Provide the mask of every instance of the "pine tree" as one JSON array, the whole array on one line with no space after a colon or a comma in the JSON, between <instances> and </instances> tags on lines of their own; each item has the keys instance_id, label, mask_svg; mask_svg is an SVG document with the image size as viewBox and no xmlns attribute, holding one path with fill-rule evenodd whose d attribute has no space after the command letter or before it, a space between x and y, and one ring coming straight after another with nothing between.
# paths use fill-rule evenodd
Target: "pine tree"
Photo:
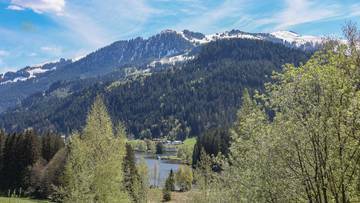
<instances>
[{"instance_id":1,"label":"pine tree","mask_svg":"<svg viewBox=\"0 0 360 203\"><path fill-rule=\"evenodd\" d=\"M171 191L166 188L164 188L163 191L163 200L166 202L171 200Z\"/></svg>"},{"instance_id":2,"label":"pine tree","mask_svg":"<svg viewBox=\"0 0 360 203\"><path fill-rule=\"evenodd\" d=\"M171 169L168 177L165 182L165 188L170 191L175 191L175 176L172 169Z\"/></svg>"},{"instance_id":3,"label":"pine tree","mask_svg":"<svg viewBox=\"0 0 360 203\"><path fill-rule=\"evenodd\" d=\"M101 98L97 97L88 115L86 125L82 133L72 135L70 142L67 148L68 152L68 159L65 167L64 182L64 188L58 189L64 196L64 201L69 202L129 202L128 196L126 190L123 186L123 160L125 153L124 141L118 136L114 136L112 122L104 104Z\"/></svg>"},{"instance_id":4,"label":"pine tree","mask_svg":"<svg viewBox=\"0 0 360 203\"><path fill-rule=\"evenodd\" d=\"M140 202L142 201L143 193L145 191L141 191L141 180L136 167L136 161L134 152L130 144L126 144L126 154L124 160L124 167L123 165L124 173L124 183L125 187L133 201L134 202Z\"/></svg>"},{"instance_id":5,"label":"pine tree","mask_svg":"<svg viewBox=\"0 0 360 203\"><path fill-rule=\"evenodd\" d=\"M5 145L7 142L7 135L2 131L0 131L0 190L2 190L5 183L5 179L4 175L5 173L4 169L5 161Z\"/></svg>"},{"instance_id":6,"label":"pine tree","mask_svg":"<svg viewBox=\"0 0 360 203\"><path fill-rule=\"evenodd\" d=\"M163 150L164 147L162 143L160 142L159 141L156 145L156 154L163 154L164 148Z\"/></svg>"},{"instance_id":7,"label":"pine tree","mask_svg":"<svg viewBox=\"0 0 360 203\"><path fill-rule=\"evenodd\" d=\"M18 147L20 147L17 151L21 153L18 162L19 160L19 168L21 176L21 187L26 188L30 186L30 174L32 166L40 159L40 147L41 147L40 143L39 138L35 133L33 130L27 130L22 137L23 137L22 142Z\"/></svg>"},{"instance_id":8,"label":"pine tree","mask_svg":"<svg viewBox=\"0 0 360 203\"><path fill-rule=\"evenodd\" d=\"M4 151L6 140L6 135L4 131L0 130L0 174L2 173L2 169L4 164ZM0 183L1 181L1 174L0 176Z\"/></svg>"},{"instance_id":9,"label":"pine tree","mask_svg":"<svg viewBox=\"0 0 360 203\"><path fill-rule=\"evenodd\" d=\"M165 185L163 189L163 200L166 201L170 201L171 199L171 191L175 191L175 179L174 174L172 169L171 169L169 174L165 182Z\"/></svg>"},{"instance_id":10,"label":"pine tree","mask_svg":"<svg viewBox=\"0 0 360 203\"><path fill-rule=\"evenodd\" d=\"M63 139L59 136L52 133L47 133L46 135L42 136L42 140L41 138L42 144L42 156L46 161L50 161L53 156L62 148L64 147L64 143Z\"/></svg>"}]
</instances>

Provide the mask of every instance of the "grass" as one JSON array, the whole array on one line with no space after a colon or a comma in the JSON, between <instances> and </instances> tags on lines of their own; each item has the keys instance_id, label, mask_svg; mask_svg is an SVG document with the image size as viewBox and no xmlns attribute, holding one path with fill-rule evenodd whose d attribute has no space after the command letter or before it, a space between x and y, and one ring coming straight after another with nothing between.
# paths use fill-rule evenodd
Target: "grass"
<instances>
[{"instance_id":1,"label":"grass","mask_svg":"<svg viewBox=\"0 0 360 203\"><path fill-rule=\"evenodd\" d=\"M194 198L196 194L197 196L197 192L193 190L186 192L172 192L171 195L171 201L167 202L170 203L189 203L193 202L193 196ZM158 203L163 202L162 195L162 190L157 188L153 189L150 189L148 192L148 203Z\"/></svg>"},{"instance_id":2,"label":"grass","mask_svg":"<svg viewBox=\"0 0 360 203\"><path fill-rule=\"evenodd\" d=\"M0 197L0 203L48 203L48 201L41 200L37 200L26 198L19 198L11 197L13 198L5 197Z\"/></svg>"},{"instance_id":3,"label":"grass","mask_svg":"<svg viewBox=\"0 0 360 203\"><path fill-rule=\"evenodd\" d=\"M194 137L192 138L186 138L188 139L184 140L183 145L187 146L192 147L196 144L196 138Z\"/></svg>"}]
</instances>

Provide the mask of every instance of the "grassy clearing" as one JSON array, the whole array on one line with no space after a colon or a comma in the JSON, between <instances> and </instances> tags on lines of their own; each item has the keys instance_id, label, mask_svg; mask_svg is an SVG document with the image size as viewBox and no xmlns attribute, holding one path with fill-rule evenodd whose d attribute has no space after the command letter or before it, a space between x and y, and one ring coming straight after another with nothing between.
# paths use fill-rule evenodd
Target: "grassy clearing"
<instances>
[{"instance_id":1,"label":"grassy clearing","mask_svg":"<svg viewBox=\"0 0 360 203\"><path fill-rule=\"evenodd\" d=\"M192 158L193 154L194 146L196 143L196 138L189 138L185 140L184 140L183 144L179 145L176 146L177 150L177 157L181 159L184 163L191 164L192 162Z\"/></svg>"},{"instance_id":2,"label":"grassy clearing","mask_svg":"<svg viewBox=\"0 0 360 203\"><path fill-rule=\"evenodd\" d=\"M48 201L39 200L35 200L26 198L14 198L4 197L0 197L0 203L48 203Z\"/></svg>"},{"instance_id":3,"label":"grassy clearing","mask_svg":"<svg viewBox=\"0 0 360 203\"><path fill-rule=\"evenodd\" d=\"M171 197L173 198L167 203L189 203L193 202L194 197L199 194L196 191L192 190L191 191L185 192L172 192ZM148 193L148 203L158 203L163 202L162 197L162 190L160 189L150 189Z\"/></svg>"}]
</instances>

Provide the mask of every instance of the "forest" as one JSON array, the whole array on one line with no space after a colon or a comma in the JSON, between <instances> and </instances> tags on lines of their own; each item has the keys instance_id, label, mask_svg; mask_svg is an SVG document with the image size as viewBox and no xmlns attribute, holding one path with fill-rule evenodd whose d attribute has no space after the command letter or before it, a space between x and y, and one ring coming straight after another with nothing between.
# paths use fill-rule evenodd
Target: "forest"
<instances>
[{"instance_id":1,"label":"forest","mask_svg":"<svg viewBox=\"0 0 360 203\"><path fill-rule=\"evenodd\" d=\"M227 47L236 46L240 42L247 59L265 59L261 62L254 60L236 62L226 59L227 53L219 59L216 51L224 42L210 44L211 51L202 53L196 61L186 65L178 71L174 70L131 82L108 91L99 85L100 94L94 91L81 96L90 104L86 117L81 129L74 130L65 139L55 132L36 132L33 128L11 134L0 131L0 188L2 195L10 197L30 197L55 202L155 202L177 200L181 195L183 202L311 202L319 203L336 202L360 202L360 49L360 31L352 23L343 28L347 44L328 39L324 46L303 63L307 55L301 54L299 59L296 51L282 54L287 49L279 47L277 54L270 54L263 45L264 52L252 55L252 51L246 52L246 46L261 42L225 41ZM163 186L156 188L149 184L149 169L143 159L136 159L133 138L152 138L165 137L181 140L198 134L192 153L192 161L182 165L175 171L171 170ZM190 121L187 134L167 132L160 127L153 127L144 135L136 126L142 123L147 129L153 119L179 114L194 119L201 118L203 130ZM114 116L114 111L122 115L127 109L131 112L141 111L137 116L147 113L151 116L134 119L130 116L123 120ZM164 101L161 114L151 113L156 98ZM211 122L216 123L226 111L233 111L235 119L223 120L212 128ZM80 114L75 104L83 100L72 97L75 103L67 104L71 115ZM155 98L138 101L139 95L148 95L151 89ZM242 76L244 80L232 82L231 76ZM180 104L191 97L200 102ZM280 69L286 55L292 60ZM159 143L154 151L162 154L162 147ZM219 92L239 92L221 95L212 93ZM213 61L201 61L202 57L210 57ZM215 82L202 83L197 76L201 75L202 80ZM160 89L173 96L166 98ZM234 58L243 56L234 50ZM126 103L134 103L140 106L126 106ZM79 123L74 116L69 122ZM266 82L263 86L258 82L262 79ZM154 200L154 196L160 192L160 197ZM274 57L278 63L269 62ZM180 130L183 120L178 120ZM247 68L257 74L251 75ZM131 96L127 96L128 92L131 88ZM160 86L153 86L156 81ZM223 72L228 74L211 74ZM206 103L207 99L214 102ZM214 78L226 77L220 80ZM204 83L206 88L200 88ZM207 90L204 94L198 93Z\"/></svg>"},{"instance_id":2,"label":"forest","mask_svg":"<svg viewBox=\"0 0 360 203\"><path fill-rule=\"evenodd\" d=\"M305 62L311 54L295 49L288 48L280 44L257 40L232 39L215 41L204 46L195 60L160 72L154 73L150 76L141 76L123 81L114 80L114 76L109 76L105 79L82 80L70 85L66 82L54 84L45 94L40 93L23 101L21 106L0 115L0 127L4 128L9 131L15 131L30 127L43 131L50 129L56 132L67 134L80 129L85 125L86 115L96 95L103 95L104 101L112 118L116 122L124 122L131 136L136 138L147 139L169 136L169 138L183 140L188 137L198 136L209 129L225 126L230 126L236 117L236 111L241 105L242 89L247 88L251 91L257 90L262 91L264 83L269 82L273 71L280 71L282 66L286 63L298 65Z\"/></svg>"}]
</instances>

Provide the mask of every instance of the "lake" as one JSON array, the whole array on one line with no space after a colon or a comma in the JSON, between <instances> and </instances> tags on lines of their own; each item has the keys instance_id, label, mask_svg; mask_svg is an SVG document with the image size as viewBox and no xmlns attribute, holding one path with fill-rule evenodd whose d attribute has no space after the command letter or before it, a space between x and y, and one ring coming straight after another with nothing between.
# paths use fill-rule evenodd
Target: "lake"
<instances>
[{"instance_id":1,"label":"lake","mask_svg":"<svg viewBox=\"0 0 360 203\"><path fill-rule=\"evenodd\" d=\"M149 172L149 175L150 185L160 187L164 186L165 181L169 174L171 169L175 172L176 172L181 164L179 161L166 160L162 160L161 157L164 156L169 156L174 155L177 153L175 152L167 152L163 154L159 155L150 154L151 153L145 153L137 152L135 153L137 160L144 158L147 164ZM161 159L156 158L159 156L160 158Z\"/></svg>"}]
</instances>

